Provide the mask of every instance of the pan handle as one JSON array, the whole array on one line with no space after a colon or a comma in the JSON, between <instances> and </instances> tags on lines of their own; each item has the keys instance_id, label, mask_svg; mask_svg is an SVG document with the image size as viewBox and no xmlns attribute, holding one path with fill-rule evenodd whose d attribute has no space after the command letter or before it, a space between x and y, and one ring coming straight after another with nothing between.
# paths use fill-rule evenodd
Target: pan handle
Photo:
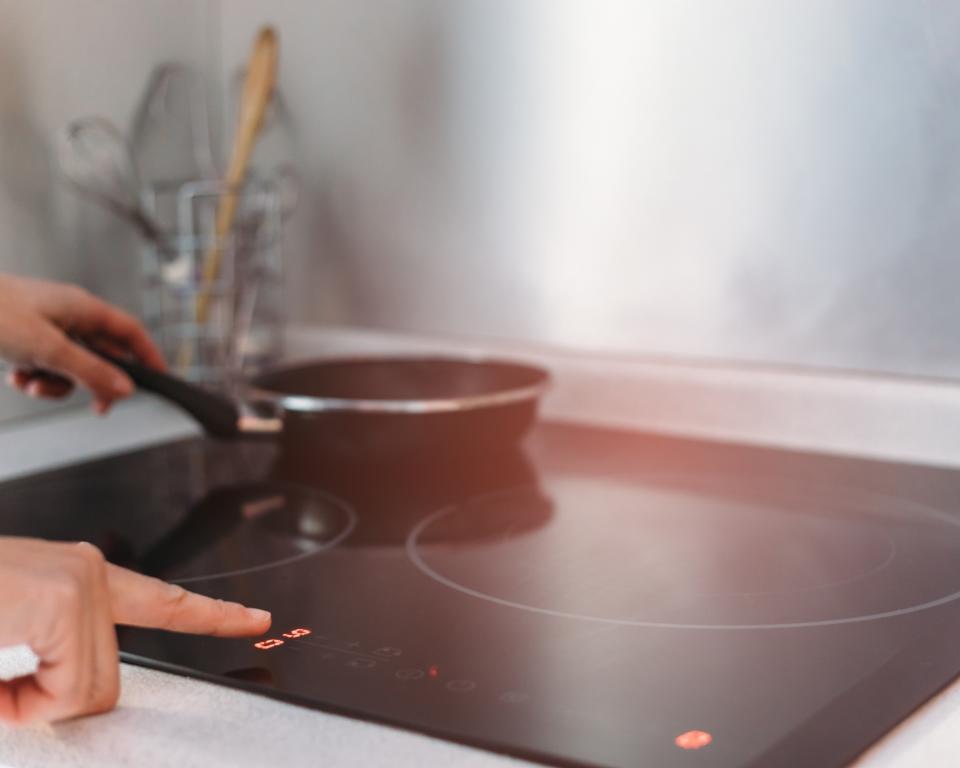
<instances>
[{"instance_id":1,"label":"pan handle","mask_svg":"<svg viewBox=\"0 0 960 768\"><path fill-rule=\"evenodd\" d=\"M222 438L233 438L240 434L241 413L238 407L230 400L170 374L158 371L133 361L106 353L101 350L95 350L97 354L125 372L134 382L140 388L160 396L178 406L196 420L209 435Z\"/></svg>"}]
</instances>

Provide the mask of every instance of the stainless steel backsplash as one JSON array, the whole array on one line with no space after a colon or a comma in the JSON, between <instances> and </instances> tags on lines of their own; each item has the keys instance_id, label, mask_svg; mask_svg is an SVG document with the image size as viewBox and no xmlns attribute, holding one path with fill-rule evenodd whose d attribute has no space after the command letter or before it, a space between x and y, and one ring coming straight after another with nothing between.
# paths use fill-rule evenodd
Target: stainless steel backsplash
<instances>
[{"instance_id":1,"label":"stainless steel backsplash","mask_svg":"<svg viewBox=\"0 0 960 768\"><path fill-rule=\"evenodd\" d=\"M274 22L282 40L281 87L300 131L296 151L269 132L257 161L294 160L315 184L287 244L291 318L295 320L495 337L625 356L674 356L857 369L920 376L960 376L960 302L955 300L960 230L960 3L950 0L734 0L719 3L666 0L272 0L151 0L137 3L0 0L0 268L76 280L126 306L137 307L135 239L101 212L63 191L52 166L49 139L68 117L99 112L126 126L154 64L170 58L191 61L225 92L260 22ZM4 399L0 416L16 412Z\"/></svg>"},{"instance_id":2,"label":"stainless steel backsplash","mask_svg":"<svg viewBox=\"0 0 960 768\"><path fill-rule=\"evenodd\" d=\"M960 228L960 4L943 0L729 0L723 4L666 0L399 0L375 3L240 0L224 4L221 22L225 73L241 63L258 22L276 22L283 42L282 87L300 122L304 151L321 185L321 199L310 208L311 241L291 249L292 308L299 319L511 338L615 354L692 356L953 377L960 374L960 302L955 300Z\"/></svg>"}]
</instances>

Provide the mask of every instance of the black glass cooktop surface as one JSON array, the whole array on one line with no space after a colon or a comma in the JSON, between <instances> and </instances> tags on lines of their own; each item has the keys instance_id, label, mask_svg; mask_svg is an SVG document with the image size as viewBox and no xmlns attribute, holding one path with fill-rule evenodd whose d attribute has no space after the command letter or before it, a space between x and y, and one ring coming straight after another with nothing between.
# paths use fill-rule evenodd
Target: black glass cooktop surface
<instances>
[{"instance_id":1,"label":"black glass cooktop surface","mask_svg":"<svg viewBox=\"0 0 960 768\"><path fill-rule=\"evenodd\" d=\"M307 705L407 727L548 763L617 766L837 766L846 764L960 672L960 475L951 471L683 441L549 424L539 426L522 450L470 458L458 453L354 464L315 455L285 456L270 445L187 440L1 484L0 533L95 542L114 562L187 585L196 591L273 610L275 624L268 636L249 640L217 639L121 628L121 650L128 661L178 671Z\"/></svg>"}]
</instances>

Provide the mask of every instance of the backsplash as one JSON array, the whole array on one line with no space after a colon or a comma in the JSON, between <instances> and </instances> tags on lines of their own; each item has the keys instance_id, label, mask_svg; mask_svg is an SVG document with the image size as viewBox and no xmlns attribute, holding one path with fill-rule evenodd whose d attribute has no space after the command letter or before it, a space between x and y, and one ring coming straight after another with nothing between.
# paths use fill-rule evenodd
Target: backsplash
<instances>
[{"instance_id":1,"label":"backsplash","mask_svg":"<svg viewBox=\"0 0 960 768\"><path fill-rule=\"evenodd\" d=\"M733 0L721 3L618 0L398 0L374 3L239 0L222 19L223 60L228 71L241 62L258 23L275 22L283 45L281 86L299 117L305 148L320 180L323 198L313 219L323 239L313 252L291 253L295 315L313 320L508 338L621 355L666 355L954 377L960 375L960 304L955 298L960 262L960 5L942 0Z\"/></svg>"},{"instance_id":2,"label":"backsplash","mask_svg":"<svg viewBox=\"0 0 960 768\"><path fill-rule=\"evenodd\" d=\"M185 60L206 73L211 88L226 94L259 23L275 23L281 40L281 88L296 123L298 144L286 149L313 185L287 249L291 317L295 320L507 339L623 356L675 356L957 378L960 374L960 304L953 299L960 268L953 250L960 234L960 19L956 4L939 0L733 0L720 4L563 0L323 0L177 0L0 2L0 269L75 280L128 307L137 308L137 242L124 228L62 187L54 175L49 144L53 132L72 116L100 113L127 127L153 66L164 60ZM0 394L0 419L25 412L24 400Z\"/></svg>"}]
</instances>

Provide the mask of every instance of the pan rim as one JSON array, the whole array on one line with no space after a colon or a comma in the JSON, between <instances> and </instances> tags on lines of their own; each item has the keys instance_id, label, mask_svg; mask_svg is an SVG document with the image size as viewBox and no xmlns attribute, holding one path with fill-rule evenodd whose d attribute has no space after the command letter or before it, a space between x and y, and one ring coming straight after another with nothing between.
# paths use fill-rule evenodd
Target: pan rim
<instances>
[{"instance_id":1,"label":"pan rim","mask_svg":"<svg viewBox=\"0 0 960 768\"><path fill-rule=\"evenodd\" d=\"M437 398L397 399L351 398L301 395L280 391L256 384L257 378L246 388L247 399L281 408L285 411L316 414L338 412L380 413L418 415L423 414L463 412L539 400L552 384L548 370L538 366L501 359L411 355L376 358L333 358L317 361L313 364L352 364L401 362L437 362L475 366L490 365L507 367L528 372L539 379L532 384L473 395ZM271 375L286 372L311 363L306 362L271 371Z\"/></svg>"}]
</instances>

